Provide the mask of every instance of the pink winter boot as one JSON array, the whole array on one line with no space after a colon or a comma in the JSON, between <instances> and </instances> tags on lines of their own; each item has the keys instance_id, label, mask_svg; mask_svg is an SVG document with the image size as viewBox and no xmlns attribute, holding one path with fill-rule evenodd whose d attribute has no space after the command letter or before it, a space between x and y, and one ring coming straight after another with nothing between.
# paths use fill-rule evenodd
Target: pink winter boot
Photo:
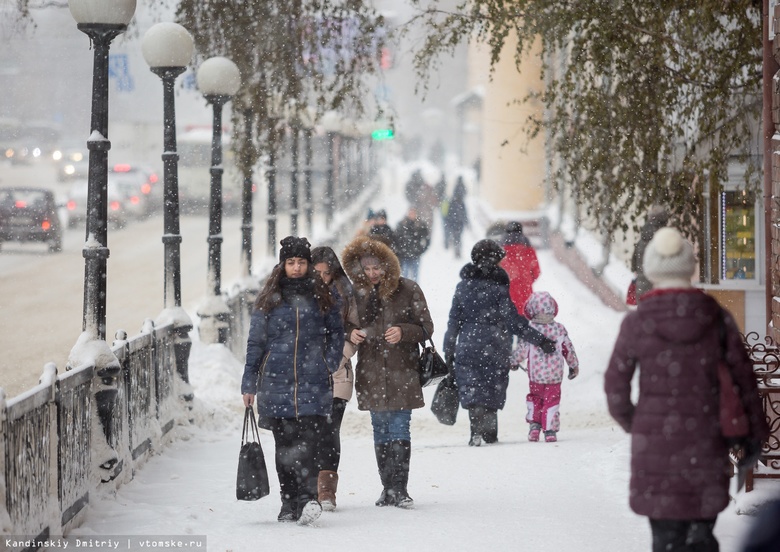
<instances>
[{"instance_id":1,"label":"pink winter boot","mask_svg":"<svg viewBox=\"0 0 780 552\"><path fill-rule=\"evenodd\" d=\"M541 425L537 423L530 423L530 430L528 436L528 440L531 442L538 442L540 438L541 429Z\"/></svg>"}]
</instances>

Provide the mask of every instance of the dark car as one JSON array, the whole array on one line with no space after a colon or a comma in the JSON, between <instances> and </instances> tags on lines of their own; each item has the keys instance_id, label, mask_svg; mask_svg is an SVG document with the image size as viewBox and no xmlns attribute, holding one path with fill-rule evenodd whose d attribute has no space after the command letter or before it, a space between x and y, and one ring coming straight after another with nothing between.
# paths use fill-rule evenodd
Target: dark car
<instances>
[{"instance_id":1,"label":"dark car","mask_svg":"<svg viewBox=\"0 0 780 552\"><path fill-rule=\"evenodd\" d=\"M47 242L50 252L58 252L62 250L62 230L57 210L57 206L53 192L45 189L15 187L17 188L0 188L0 243L8 241L21 242Z\"/></svg>"}]
</instances>

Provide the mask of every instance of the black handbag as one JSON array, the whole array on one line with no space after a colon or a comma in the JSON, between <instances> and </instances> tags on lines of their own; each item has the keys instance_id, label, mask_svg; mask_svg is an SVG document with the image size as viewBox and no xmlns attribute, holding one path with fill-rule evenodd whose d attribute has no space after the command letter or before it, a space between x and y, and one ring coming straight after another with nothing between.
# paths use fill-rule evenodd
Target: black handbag
<instances>
[{"instance_id":1,"label":"black handbag","mask_svg":"<svg viewBox=\"0 0 780 552\"><path fill-rule=\"evenodd\" d=\"M435 392L431 405L431 410L439 422L446 425L454 425L456 421L457 415L459 408L459 396L457 384L453 374L450 374L440 381Z\"/></svg>"},{"instance_id":2,"label":"black handbag","mask_svg":"<svg viewBox=\"0 0 780 552\"><path fill-rule=\"evenodd\" d=\"M432 340L423 327L424 334L429 344L422 343L422 349L419 360L420 383L423 388L432 385L437 385L449 372L448 366L437 352Z\"/></svg>"},{"instance_id":3,"label":"black handbag","mask_svg":"<svg viewBox=\"0 0 780 552\"><path fill-rule=\"evenodd\" d=\"M237 500L253 501L267 496L270 492L269 480L263 451L259 439L259 432L252 407L246 407L245 413L240 451L239 456L236 487L236 496Z\"/></svg>"}]
</instances>

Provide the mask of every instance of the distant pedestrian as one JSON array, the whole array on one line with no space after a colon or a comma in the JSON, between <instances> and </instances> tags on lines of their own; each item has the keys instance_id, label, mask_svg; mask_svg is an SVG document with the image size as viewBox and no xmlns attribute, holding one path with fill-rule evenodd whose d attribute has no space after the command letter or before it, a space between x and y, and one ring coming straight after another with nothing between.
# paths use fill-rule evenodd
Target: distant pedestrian
<instances>
[{"instance_id":1,"label":"distant pedestrian","mask_svg":"<svg viewBox=\"0 0 780 552\"><path fill-rule=\"evenodd\" d=\"M347 404L353 393L354 374L351 359L357 351L357 347L345 338L343 342L342 356L336 372L332 374L333 390L333 407L323 426L317 452L319 474L318 479L318 496L324 511L332 511L336 509L336 495L339 478L338 471L341 454L340 429ZM357 324L357 311L352 284L343 269L335 252L329 247L317 247L312 250L312 262L315 271L330 289L340 307L343 322Z\"/></svg>"},{"instance_id":2,"label":"distant pedestrian","mask_svg":"<svg viewBox=\"0 0 780 552\"><path fill-rule=\"evenodd\" d=\"M653 237L657 230L667 225L669 218L669 213L663 206L655 205L649 211L647 219L640 232L640 237L635 246L631 262L631 268L635 275L635 289L634 293L637 303L641 301L641 297L652 288L652 284L645 274L643 266L644 253L647 245Z\"/></svg>"},{"instance_id":3,"label":"distant pedestrian","mask_svg":"<svg viewBox=\"0 0 780 552\"><path fill-rule=\"evenodd\" d=\"M515 221L507 223L502 241L502 245L507 254L501 263L501 267L508 273L510 280L510 295L519 313L523 314L525 304L533 290L533 283L540 277L540 267L536 253L528 238L523 232L523 227L520 222Z\"/></svg>"},{"instance_id":4,"label":"distant pedestrian","mask_svg":"<svg viewBox=\"0 0 780 552\"><path fill-rule=\"evenodd\" d=\"M433 323L424 294L418 284L401 276L399 261L391 249L379 241L359 236L346 246L342 255L343 266L353 282L358 313L358 326L348 321L346 327L348 338L358 347L355 386L359 410L369 410L371 417L375 454L383 489L375 505L413 508L414 502L407 490L411 456L411 437L410 426L412 410L423 407L424 403L419 377L419 343L433 334Z\"/></svg>"},{"instance_id":5,"label":"distant pedestrian","mask_svg":"<svg viewBox=\"0 0 780 552\"><path fill-rule=\"evenodd\" d=\"M729 444L722 434L719 365L723 364L729 371L748 421L748 435L739 441L747 454L758 451L769 432L751 362L732 316L711 297L690 284L697 264L692 245L674 228L660 228L648 243L643 258L643 268L654 287L624 319L605 374L605 391L610 414L631 437L630 507L635 513L649 517L654 551L717 551L719 546L713 532L718 514L729 504L729 474L732 470L728 455ZM631 391L634 380L639 385L638 395Z\"/></svg>"},{"instance_id":6,"label":"distant pedestrian","mask_svg":"<svg viewBox=\"0 0 780 552\"><path fill-rule=\"evenodd\" d=\"M465 203L466 188L462 177L458 177L452 196L449 201L447 206L445 222L447 229L447 234L454 249L455 257L460 259L461 251L462 235L465 227L469 225L469 221Z\"/></svg>"},{"instance_id":7,"label":"distant pedestrian","mask_svg":"<svg viewBox=\"0 0 780 552\"><path fill-rule=\"evenodd\" d=\"M564 374L564 363L569 364L568 379L573 379L579 374L579 363L576 353L565 326L555 320L558 312L557 301L547 292L533 292L524 306L524 313L530 322L530 326L555 342L557 348L553 354L545 354L536 346L523 341L519 342L512 355L512 363L514 370L524 362L529 380L529 392L526 398L527 411L526 420L529 424L528 440L534 442L539 441L542 431L546 442L557 442L557 433L560 429L560 412L561 384Z\"/></svg>"},{"instance_id":8,"label":"distant pedestrian","mask_svg":"<svg viewBox=\"0 0 780 552\"><path fill-rule=\"evenodd\" d=\"M326 284L314 272L309 242L304 238L290 236L281 240L280 262L274 267L256 301L250 324L244 372L241 385L244 407L251 407L257 398L258 415L267 422L274 436L276 469L279 480L282 507L277 519L281 522L296 521L300 524L310 524L320 516L322 509L318 501L316 452L320 432L332 410L333 398L329 379L342 358L344 331L341 315Z\"/></svg>"},{"instance_id":9,"label":"distant pedestrian","mask_svg":"<svg viewBox=\"0 0 780 552\"><path fill-rule=\"evenodd\" d=\"M380 241L395 251L396 243L394 232L387 222L387 215L385 209L380 209L375 212L374 215L373 223L368 230L367 236Z\"/></svg>"},{"instance_id":10,"label":"distant pedestrian","mask_svg":"<svg viewBox=\"0 0 780 552\"><path fill-rule=\"evenodd\" d=\"M430 242L430 227L418 218L416 208L410 206L405 217L399 223L394 232L395 251L401 264L402 276L418 282L421 255L428 249Z\"/></svg>"},{"instance_id":11,"label":"distant pedestrian","mask_svg":"<svg viewBox=\"0 0 780 552\"><path fill-rule=\"evenodd\" d=\"M555 342L529 326L528 320L518 313L509 296L509 278L499 264L505 253L499 244L492 240L484 239L476 243L471 251L472 262L465 265L460 272L461 281L457 284L449 315L447 331L444 338L443 349L447 363L452 367L459 391L460 405L469 411L470 427L470 446L496 443L498 439L497 411L504 408L509 377L512 336L537 344L550 353L555 351Z\"/></svg>"}]
</instances>

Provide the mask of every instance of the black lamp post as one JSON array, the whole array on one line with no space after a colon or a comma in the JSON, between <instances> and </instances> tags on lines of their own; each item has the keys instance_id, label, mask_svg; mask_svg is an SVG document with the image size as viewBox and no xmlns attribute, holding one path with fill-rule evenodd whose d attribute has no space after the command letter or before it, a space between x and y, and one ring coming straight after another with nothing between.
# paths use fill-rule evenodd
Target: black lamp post
<instances>
[{"instance_id":1,"label":"black lamp post","mask_svg":"<svg viewBox=\"0 0 780 552\"><path fill-rule=\"evenodd\" d=\"M192 323L186 312L181 307L181 283L180 246L182 239L180 233L178 177L178 155L177 151L174 84L177 76L184 72L192 57L194 46L190 33L180 25L169 21L153 25L144 36L142 44L142 53L152 72L159 76L163 82L164 144L162 157L164 173L164 233L162 239L164 246L164 307L174 321L177 337L175 345L177 372L184 382L188 382L188 360L191 343L187 333L192 329Z\"/></svg>"},{"instance_id":2,"label":"black lamp post","mask_svg":"<svg viewBox=\"0 0 780 552\"><path fill-rule=\"evenodd\" d=\"M117 379L121 372L121 367L106 341L106 292L108 247L107 242L107 219L108 151L111 147L108 137L108 87L109 77L108 56L110 44L114 38L125 31L135 12L136 0L69 0L69 8L78 28L90 38L94 52L91 123L87 144L89 155L86 240L83 252L85 263L83 315L83 333L78 345L91 340L94 348L102 348L101 354L95 354L96 361L95 400L98 415L108 447L114 451L118 448L119 434L113 423L119 395ZM114 479L121 470L118 453L105 451L102 458L98 458L99 465L107 473L100 475L104 481Z\"/></svg>"},{"instance_id":3,"label":"black lamp post","mask_svg":"<svg viewBox=\"0 0 780 552\"><path fill-rule=\"evenodd\" d=\"M108 139L108 84L109 78L108 57L110 44L114 38L125 31L135 12L136 0L70 0L69 7L78 28L90 38L94 52L91 120L90 133L87 143L89 154L86 242L83 252L85 260L83 331L88 332L96 339L105 340L106 334L106 270L109 253L107 241L107 209L108 151L111 145Z\"/></svg>"},{"instance_id":4,"label":"black lamp post","mask_svg":"<svg viewBox=\"0 0 780 552\"><path fill-rule=\"evenodd\" d=\"M246 278L251 275L252 253L252 217L253 181L252 156L249 152L249 148L253 147L252 129L253 121L253 112L250 108L244 109L244 116L246 139L246 155L245 164L246 166L242 191L242 245L241 254L242 276Z\"/></svg>"},{"instance_id":5,"label":"black lamp post","mask_svg":"<svg viewBox=\"0 0 780 552\"><path fill-rule=\"evenodd\" d=\"M211 176L210 187L208 274L207 279L208 302L197 312L201 318L199 328L201 340L206 343L225 343L227 339L227 332L229 321L229 310L221 296L222 190L222 108L237 93L240 86L240 74L237 66L229 59L222 57L214 57L204 61L197 73L198 86L206 99L213 107L212 155L210 172Z\"/></svg>"}]
</instances>

